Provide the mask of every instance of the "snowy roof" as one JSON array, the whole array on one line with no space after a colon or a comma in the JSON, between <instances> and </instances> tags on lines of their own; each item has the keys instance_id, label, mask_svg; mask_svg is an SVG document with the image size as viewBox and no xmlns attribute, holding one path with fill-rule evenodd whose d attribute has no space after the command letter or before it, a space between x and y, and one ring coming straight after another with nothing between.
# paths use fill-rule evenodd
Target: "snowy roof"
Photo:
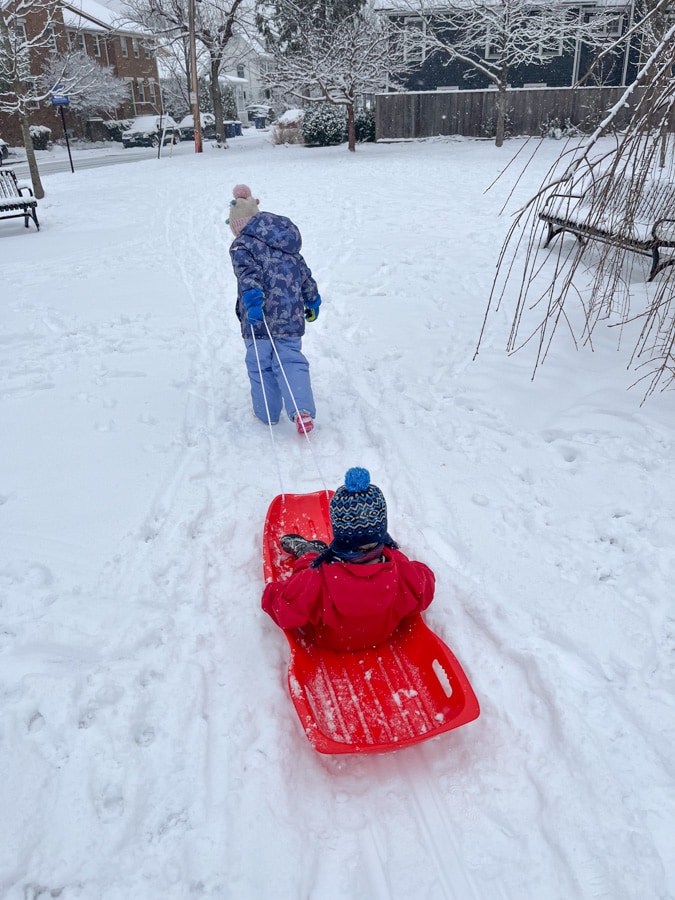
<instances>
[{"instance_id":1,"label":"snowy roof","mask_svg":"<svg viewBox=\"0 0 675 900\"><path fill-rule=\"evenodd\" d=\"M455 10L472 8L475 4L474 0L441 0L437 4L430 0L422 5L417 6L410 0L374 0L374 7L377 12L388 14L402 14L414 18L422 18L426 16L442 14ZM626 0L565 0L570 7L593 7L626 8ZM549 0L531 0L533 7L550 5ZM496 5L502 0L493 0Z\"/></svg>"},{"instance_id":2,"label":"snowy roof","mask_svg":"<svg viewBox=\"0 0 675 900\"><path fill-rule=\"evenodd\" d=\"M62 2L63 16L66 25L80 29L137 33L143 33L143 29L111 9L95 0L69 0L69 2Z\"/></svg>"}]
</instances>

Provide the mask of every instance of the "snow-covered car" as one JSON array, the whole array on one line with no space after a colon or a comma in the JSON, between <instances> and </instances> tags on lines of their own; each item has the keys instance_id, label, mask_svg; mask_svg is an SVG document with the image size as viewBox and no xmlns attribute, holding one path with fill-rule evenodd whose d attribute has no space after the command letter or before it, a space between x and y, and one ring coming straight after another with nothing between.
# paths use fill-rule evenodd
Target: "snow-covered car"
<instances>
[{"instance_id":1,"label":"snow-covered car","mask_svg":"<svg viewBox=\"0 0 675 900\"><path fill-rule=\"evenodd\" d=\"M161 116L157 115L146 115L135 118L128 129L122 132L122 143L125 148L136 146L147 146L154 147L158 146L163 131L165 130L164 144L177 142L181 140L179 126L174 119L168 115Z\"/></svg>"},{"instance_id":2,"label":"snow-covered car","mask_svg":"<svg viewBox=\"0 0 675 900\"><path fill-rule=\"evenodd\" d=\"M211 113L200 113L201 133L203 139L211 139L216 137L216 122L215 115ZM190 114L184 117L178 125L182 140L194 140L194 116Z\"/></svg>"},{"instance_id":3,"label":"snow-covered car","mask_svg":"<svg viewBox=\"0 0 675 900\"><path fill-rule=\"evenodd\" d=\"M0 166L7 157L9 153L9 148L6 142L0 137Z\"/></svg>"}]
</instances>

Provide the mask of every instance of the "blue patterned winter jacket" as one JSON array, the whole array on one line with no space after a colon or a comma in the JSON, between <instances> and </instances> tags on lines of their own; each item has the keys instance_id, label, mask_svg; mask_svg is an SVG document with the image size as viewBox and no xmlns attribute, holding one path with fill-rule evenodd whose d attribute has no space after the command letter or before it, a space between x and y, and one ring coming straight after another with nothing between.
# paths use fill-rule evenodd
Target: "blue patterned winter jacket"
<instances>
[{"instance_id":1,"label":"blue patterned winter jacket","mask_svg":"<svg viewBox=\"0 0 675 900\"><path fill-rule=\"evenodd\" d=\"M237 312L243 337L251 338L251 331L242 297L245 292L254 288L260 288L264 296L263 312L273 338L303 336L305 329L304 305L317 297L318 289L310 270L300 252L302 241L298 227L286 217L267 212L260 212L249 221L230 247L230 254L234 271L238 284ZM255 326L255 337L267 337L265 324Z\"/></svg>"}]
</instances>

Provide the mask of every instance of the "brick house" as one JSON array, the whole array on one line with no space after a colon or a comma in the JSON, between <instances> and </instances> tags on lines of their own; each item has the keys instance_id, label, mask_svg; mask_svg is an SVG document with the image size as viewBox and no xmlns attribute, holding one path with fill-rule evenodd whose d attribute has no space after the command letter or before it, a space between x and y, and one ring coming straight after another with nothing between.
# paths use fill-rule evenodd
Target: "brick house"
<instances>
[{"instance_id":1,"label":"brick house","mask_svg":"<svg viewBox=\"0 0 675 900\"><path fill-rule=\"evenodd\" d=\"M162 101L157 62L151 38L95 0L55 0L47 45L33 51L29 60L32 79L38 77L50 53L65 53L69 50L85 52L102 65L111 67L115 76L125 81L128 86L128 97L111 118L121 119L162 112ZM34 109L30 111L30 125L44 125L50 128L55 139L63 137L62 119L58 110L45 103L36 103ZM107 136L101 120L95 117L83 122L71 110L65 109L66 127L77 133L99 139ZM40 32L47 20L46 10L36 7L34 11L29 8L16 25L27 38ZM19 124L15 117L0 113L0 134L9 145L20 145L22 141Z\"/></svg>"}]
</instances>

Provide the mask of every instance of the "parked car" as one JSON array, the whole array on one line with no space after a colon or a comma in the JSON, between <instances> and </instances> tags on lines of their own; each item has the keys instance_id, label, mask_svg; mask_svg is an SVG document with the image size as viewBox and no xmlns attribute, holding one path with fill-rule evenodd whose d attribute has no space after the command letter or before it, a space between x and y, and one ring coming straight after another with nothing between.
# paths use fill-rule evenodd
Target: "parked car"
<instances>
[{"instance_id":1,"label":"parked car","mask_svg":"<svg viewBox=\"0 0 675 900\"><path fill-rule=\"evenodd\" d=\"M9 148L6 142L0 137L0 166L7 157L9 153Z\"/></svg>"},{"instance_id":2,"label":"parked car","mask_svg":"<svg viewBox=\"0 0 675 900\"><path fill-rule=\"evenodd\" d=\"M201 133L203 139L212 139L216 137L216 121L215 116L211 113L200 113ZM194 140L194 116L190 114L184 117L180 122L178 126L182 140Z\"/></svg>"},{"instance_id":3,"label":"parked car","mask_svg":"<svg viewBox=\"0 0 675 900\"><path fill-rule=\"evenodd\" d=\"M136 146L147 146L154 147L158 146L164 129L166 129L164 141L165 144L179 142L181 138L178 124L170 115L146 115L135 118L128 129L122 132L122 143L125 148Z\"/></svg>"}]
</instances>

